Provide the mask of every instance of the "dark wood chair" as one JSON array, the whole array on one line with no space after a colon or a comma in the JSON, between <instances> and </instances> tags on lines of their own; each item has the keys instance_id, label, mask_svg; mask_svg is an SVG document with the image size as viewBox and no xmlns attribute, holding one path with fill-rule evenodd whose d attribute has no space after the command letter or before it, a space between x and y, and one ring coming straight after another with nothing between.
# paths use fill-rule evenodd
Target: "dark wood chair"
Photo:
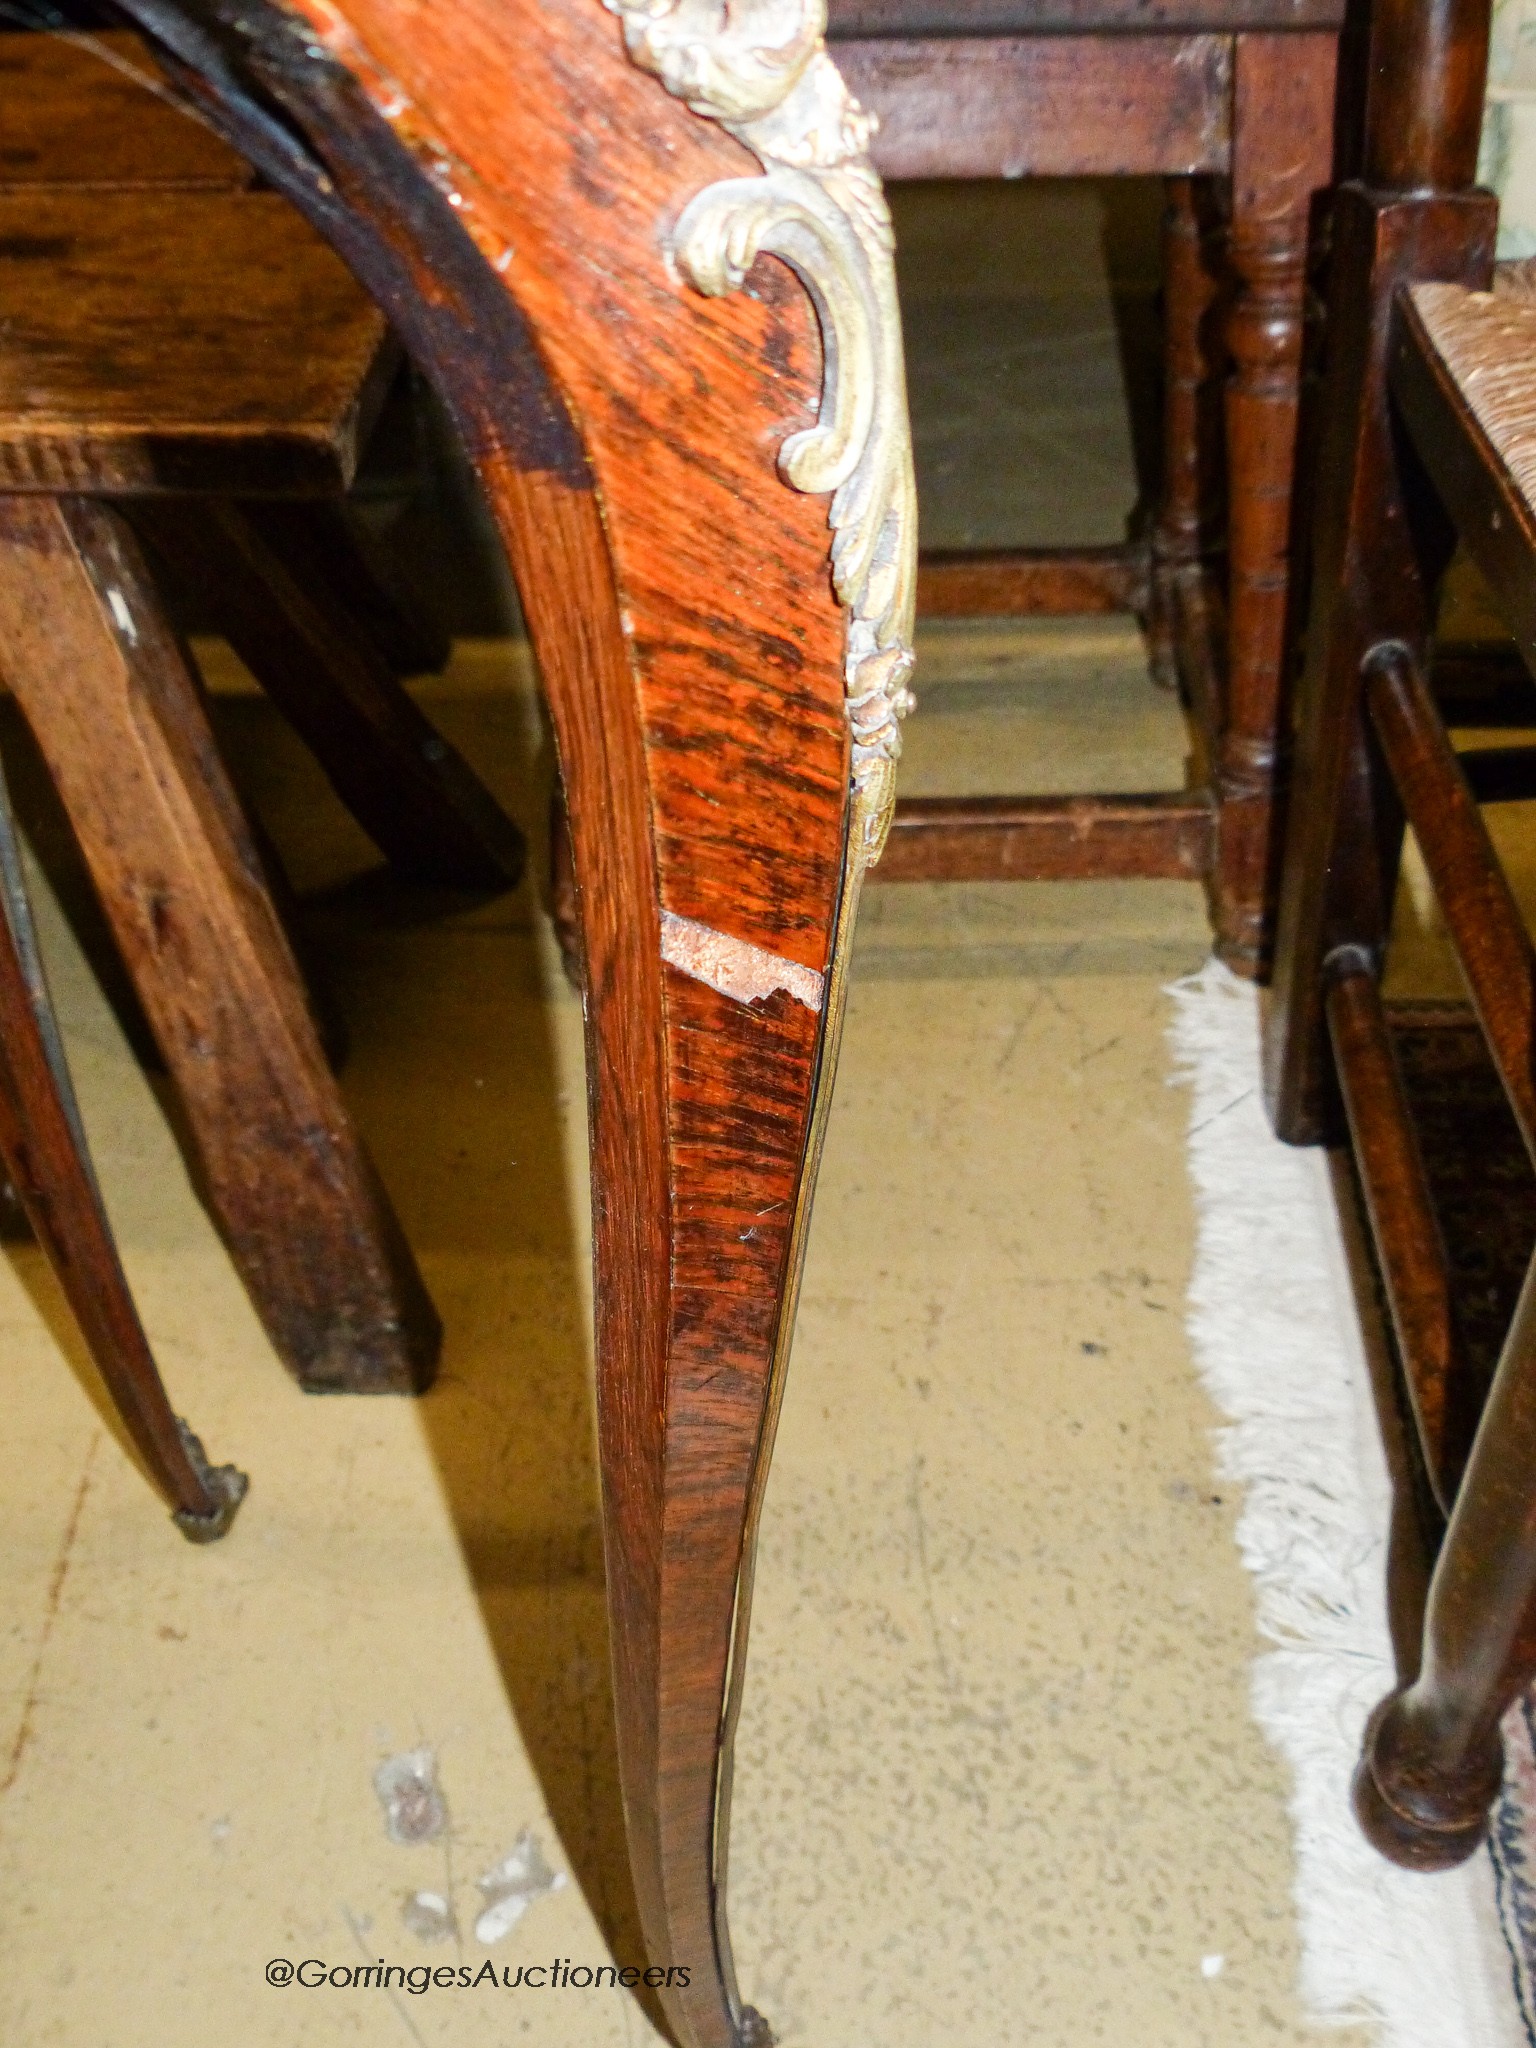
<instances>
[{"instance_id":1,"label":"dark wood chair","mask_svg":"<svg viewBox=\"0 0 1536 2048\"><path fill-rule=\"evenodd\" d=\"M7 117L0 189L0 667L46 762L190 1124L209 1202L276 1349L311 1390L409 1391L431 1378L441 1326L329 1068L273 894L283 880L241 807L214 742L198 680L163 610L152 556L198 587L205 607L321 761L342 799L403 875L476 890L511 886L522 870L522 839L483 786L400 687L396 669L440 665L447 648L394 594L341 501L400 353L383 318L324 244L220 139L167 98L140 39L113 34L84 49L45 35L0 36Z\"/></svg>"},{"instance_id":2,"label":"dark wood chair","mask_svg":"<svg viewBox=\"0 0 1536 2048\"><path fill-rule=\"evenodd\" d=\"M1164 477L1150 533L1118 549L924 557L917 593L920 613L970 615L1135 610L1146 623L1155 672L1181 685L1191 717L1194 771L1188 788L1147 794L902 801L877 879L1065 879L1107 875L1205 878L1218 953L1243 974L1268 970L1278 863L1274 786L1286 639L1291 508L1311 213L1334 173L1336 69L1343 0L954 0L829 0L830 47L857 98L880 119L870 152L884 179L1157 175L1166 178Z\"/></svg>"},{"instance_id":3,"label":"dark wood chair","mask_svg":"<svg viewBox=\"0 0 1536 2048\"><path fill-rule=\"evenodd\" d=\"M1527 1148L1536 1159L1536 953L1488 835L1478 800L1536 794L1536 749L1503 747L1457 756L1433 682L1431 632L1436 591L1457 535L1484 574L1528 667L1536 658L1536 304L1491 286L1497 203L1474 182L1488 41L1487 0L1378 0L1372 19L1363 172L1337 195L1310 579L1312 588L1272 997L1266 1016L1266 1084L1277 1129L1296 1143L1350 1137L1425 1473L1428 1546L1438 1552L1398 1689L1373 1715L1356 1784L1356 1807L1369 1837L1392 1858L1425 1869L1459 1862L1480 1842L1502 1777L1501 1716L1536 1674L1536 1294L1528 1277L1489 1387L1474 1374L1381 981L1404 819L1412 823L1490 1052ZM1500 688L1503 717L1536 726L1536 690Z\"/></svg>"}]
</instances>

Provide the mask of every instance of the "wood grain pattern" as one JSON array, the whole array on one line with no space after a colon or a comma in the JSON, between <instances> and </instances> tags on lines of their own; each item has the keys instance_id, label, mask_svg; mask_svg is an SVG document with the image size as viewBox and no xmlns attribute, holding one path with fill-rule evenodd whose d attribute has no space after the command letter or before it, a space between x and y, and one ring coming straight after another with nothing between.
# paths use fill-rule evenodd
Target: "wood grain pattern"
<instances>
[{"instance_id":1,"label":"wood grain pattern","mask_svg":"<svg viewBox=\"0 0 1536 2048\"><path fill-rule=\"evenodd\" d=\"M154 61L138 36L126 31L101 31L80 39L0 30L0 188L21 187L34 194L49 186L226 190L246 189L251 183L250 166L184 105L171 104Z\"/></svg>"},{"instance_id":2,"label":"wood grain pattern","mask_svg":"<svg viewBox=\"0 0 1536 2048\"><path fill-rule=\"evenodd\" d=\"M7 792L0 777L0 1163L54 1272L129 1439L186 1535L197 1541L212 1541L225 1534L247 1486L244 1477L232 1468L209 1469L200 1445L173 1413L136 1310L96 1183L36 940Z\"/></svg>"},{"instance_id":3,"label":"wood grain pattern","mask_svg":"<svg viewBox=\"0 0 1536 2048\"><path fill-rule=\"evenodd\" d=\"M1533 478L1522 478L1512 435L1498 433L1499 408L1489 409L1479 390L1466 391L1464 380L1482 366L1477 349L1447 350L1431 322L1433 311L1447 309L1447 300L1407 291L1395 309L1389 356L1389 380L1393 396L1412 428L1415 448L1468 551L1496 594L1500 611L1529 667L1536 658L1536 596L1530 571L1536 540L1536 514L1528 488ZM1468 312L1485 342L1500 334L1512 344L1508 369L1501 367L1501 379L1512 394L1526 369L1525 344L1530 337L1524 317L1509 321L1510 312L1523 316L1536 308L1472 293L1458 293L1453 303L1465 322Z\"/></svg>"},{"instance_id":4,"label":"wood grain pattern","mask_svg":"<svg viewBox=\"0 0 1536 2048\"><path fill-rule=\"evenodd\" d=\"M1407 277L1446 277L1484 286L1491 276L1497 208L1475 192L1403 196L1345 184L1336 198L1328 317L1330 344L1322 396L1310 547L1311 604L1300 685L1273 977L1264 1021L1266 1096L1277 1131L1292 1142L1315 1142L1338 1129L1322 1010L1322 962L1334 946L1351 942L1377 948L1384 940L1397 851L1395 799L1370 778L1361 719L1360 674L1369 649L1383 639L1421 648L1429 635L1425 579L1413 547L1394 457L1385 386L1389 323L1395 288Z\"/></svg>"},{"instance_id":5,"label":"wood grain pattern","mask_svg":"<svg viewBox=\"0 0 1536 2048\"><path fill-rule=\"evenodd\" d=\"M396 360L383 319L333 255L274 193L101 191L87 189L0 190L0 298L6 313L0 360L0 490L131 494L158 490L330 495L345 488Z\"/></svg>"},{"instance_id":6,"label":"wood grain pattern","mask_svg":"<svg viewBox=\"0 0 1536 2048\"><path fill-rule=\"evenodd\" d=\"M1453 524L1478 498L1438 501L1420 456L1460 448L1447 474L1488 480L1486 449L1467 457L1479 427L1465 393L1437 388L1430 356L1405 333L1410 287L1433 283L1486 288L1492 277L1492 196L1472 192L1489 28L1486 0L1384 0L1373 12L1362 76L1370 81L1361 154L1367 182L1343 188L1336 211L1311 617L1280 922L1280 954L1266 1038L1271 1099L1283 1135L1315 1139L1327 1129L1329 1075L1317 1035L1325 964L1353 976L1356 999L1382 955L1402 800L1415 827L1495 1058L1529 1148L1536 1129L1531 1059L1536 957L1426 684L1427 601L1455 542ZM1536 1673L1536 1530L1530 1477L1536 1466L1536 1276L1528 1275L1465 1466L1425 1600L1418 1665L1370 1717L1354 1789L1356 1813L1369 1840L1399 1863L1430 1870L1464 1861L1483 1838L1504 1771L1499 1722ZM1441 1257L1422 1229L1402 1229L1415 1172L1392 1084L1364 1088L1358 1014L1337 1037L1354 1134L1368 1180L1396 1155L1381 1251L1406 1308L1436 1349ZM1405 395L1429 396L1422 419L1388 415L1388 354Z\"/></svg>"},{"instance_id":7,"label":"wood grain pattern","mask_svg":"<svg viewBox=\"0 0 1536 2048\"><path fill-rule=\"evenodd\" d=\"M1145 175L1225 171L1228 167L1231 124L1231 37L1148 33L1131 37L1052 35L959 39L841 41L837 65L861 103L880 118L871 154L887 179Z\"/></svg>"},{"instance_id":8,"label":"wood grain pattern","mask_svg":"<svg viewBox=\"0 0 1536 2048\"><path fill-rule=\"evenodd\" d=\"M275 1347L304 1385L319 1391L409 1391L426 1383L435 1364L441 1329L388 1202L350 1121L319 1044L300 978L266 890L261 863L213 744L196 685L162 617L136 545L121 518L101 504L34 497L0 501L0 668L30 725L58 789L191 1124L212 1209Z\"/></svg>"},{"instance_id":9,"label":"wood grain pattern","mask_svg":"<svg viewBox=\"0 0 1536 2048\"><path fill-rule=\"evenodd\" d=\"M1237 33L1210 37L1049 35L983 38L960 7L926 40L893 8L862 41L849 32L837 54L856 92L881 118L875 156L887 177L1173 172L1166 235L1165 471L1149 584L1133 605L1145 620L1154 675L1181 687L1195 717L1198 772L1209 778L1215 799L1216 859L1204 863L1219 954L1240 973L1262 977L1269 965L1279 854L1273 794L1279 766L1291 519L1310 214L1331 173L1337 36L1334 27L1255 34L1233 18L1211 24ZM919 595L924 609L978 614L1104 608L1125 599L1114 583L1067 577L1043 557L966 572L959 559L925 572ZM1135 875L1146 872L1135 834L1113 833L1098 842L1105 860L1118 845ZM920 872L938 876L945 843L928 839ZM1230 166L1232 177L1225 205L1209 175ZM1221 368L1232 361L1223 422L1219 417ZM1215 595L1225 540L1226 601Z\"/></svg>"}]
</instances>

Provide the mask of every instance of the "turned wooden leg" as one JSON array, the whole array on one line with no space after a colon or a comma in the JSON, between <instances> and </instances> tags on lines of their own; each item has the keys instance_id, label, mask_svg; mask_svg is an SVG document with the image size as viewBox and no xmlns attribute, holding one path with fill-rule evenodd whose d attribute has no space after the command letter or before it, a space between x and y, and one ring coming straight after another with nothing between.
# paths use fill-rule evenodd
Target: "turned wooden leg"
<instances>
[{"instance_id":1,"label":"turned wooden leg","mask_svg":"<svg viewBox=\"0 0 1536 2048\"><path fill-rule=\"evenodd\" d=\"M377 645L333 599L323 579L336 547L307 556L301 530L279 550L269 533L287 507L258 520L231 500L143 499L127 505L133 523L158 552L199 578L233 647L316 755L342 801L402 875L420 881L480 890L514 887L523 872L523 837L461 755L440 735L404 689Z\"/></svg>"},{"instance_id":2,"label":"turned wooden leg","mask_svg":"<svg viewBox=\"0 0 1536 2048\"><path fill-rule=\"evenodd\" d=\"M1434 1572L1425 1613L1422 1662L1415 1681L1383 1702L1372 1717L1356 1782L1356 1806L1363 1828L1383 1853L1414 1868L1435 1869L1463 1861L1481 1841L1502 1780L1503 1756L1499 1725L1506 1710L1536 1677L1536 1524L1533 1520L1531 1474L1536 1468L1536 1267L1534 1263L1520 1298Z\"/></svg>"},{"instance_id":3,"label":"turned wooden leg","mask_svg":"<svg viewBox=\"0 0 1536 2048\"><path fill-rule=\"evenodd\" d=\"M1212 358L1214 317L1220 298L1220 247L1225 237L1211 180L1182 177L1167 179L1163 235L1163 449L1162 494L1153 533L1148 642L1154 677L1166 688L1180 683L1181 604L1193 579L1202 579L1218 539L1221 509L1221 382ZM1202 659L1187 680L1191 706L1203 731L1214 732L1218 711L1219 678Z\"/></svg>"},{"instance_id":4,"label":"turned wooden leg","mask_svg":"<svg viewBox=\"0 0 1536 2048\"><path fill-rule=\"evenodd\" d=\"M393 1212L351 1123L320 1046L299 975L263 883L259 858L211 738L196 685L165 621L134 539L118 513L96 502L38 497L0 500L0 664L52 774L192 1127L212 1208L275 1348L304 1385L315 1391L412 1391L430 1380L441 1329Z\"/></svg>"},{"instance_id":5,"label":"turned wooden leg","mask_svg":"<svg viewBox=\"0 0 1536 2048\"><path fill-rule=\"evenodd\" d=\"M1227 327L1233 370L1227 392L1229 615L1225 713L1216 762L1218 833L1212 888L1217 952L1236 971L1259 977L1268 971L1278 853L1273 826L1288 604L1288 568L1310 214L1314 197L1331 175L1336 39L1332 34L1238 36L1236 43L1230 257L1237 288Z\"/></svg>"},{"instance_id":6,"label":"turned wooden leg","mask_svg":"<svg viewBox=\"0 0 1536 2048\"><path fill-rule=\"evenodd\" d=\"M234 1467L210 1468L196 1436L173 1414L131 1297L93 1173L38 949L6 789L0 775L0 1161L51 1264L124 1427L188 1540L208 1543L226 1534L248 1485Z\"/></svg>"}]
</instances>

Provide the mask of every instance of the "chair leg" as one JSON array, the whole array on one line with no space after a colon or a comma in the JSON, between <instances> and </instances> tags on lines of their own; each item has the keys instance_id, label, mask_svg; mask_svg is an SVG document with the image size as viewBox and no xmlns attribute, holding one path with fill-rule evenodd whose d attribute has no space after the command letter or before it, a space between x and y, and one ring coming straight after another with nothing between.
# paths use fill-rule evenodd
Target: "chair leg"
<instances>
[{"instance_id":1,"label":"chair leg","mask_svg":"<svg viewBox=\"0 0 1536 2048\"><path fill-rule=\"evenodd\" d=\"M129 505L133 524L155 550L199 578L232 645L316 755L344 804L401 874L413 880L473 889L505 889L520 881L524 862L523 837L467 763L424 716L381 654L326 591L322 578L327 557L307 563L298 547L275 548L261 525L234 501L143 500Z\"/></svg>"},{"instance_id":2,"label":"chair leg","mask_svg":"<svg viewBox=\"0 0 1536 2048\"><path fill-rule=\"evenodd\" d=\"M1321 34L1239 36L1236 41L1230 258L1238 289L1227 327L1233 370L1227 396L1229 583L1228 655L1225 712L1217 754L1218 841L1212 886L1217 951L1237 972L1262 977L1268 969L1272 939L1272 898L1278 863L1273 823L1288 599L1288 568L1310 214L1315 194L1330 183L1337 37Z\"/></svg>"},{"instance_id":3,"label":"chair leg","mask_svg":"<svg viewBox=\"0 0 1536 2048\"><path fill-rule=\"evenodd\" d=\"M347 501L338 499L246 501L241 508L246 519L287 569L306 589L324 592L390 669L401 676L441 672L451 657L451 639L411 582L408 566L387 543L377 542Z\"/></svg>"},{"instance_id":4,"label":"chair leg","mask_svg":"<svg viewBox=\"0 0 1536 2048\"><path fill-rule=\"evenodd\" d=\"M1536 1467L1536 1265L1534 1261L1520 1298L1433 1575L1426 1606L1421 1667L1413 1682L1381 1702L1369 1724L1355 1788L1356 1811L1368 1836L1384 1854L1413 1868L1436 1869L1459 1863L1473 1852L1487 1831L1488 1811L1502 1783L1503 1755L1499 1726L1505 1712L1536 1677L1536 1528L1532 1524L1530 1474Z\"/></svg>"},{"instance_id":5,"label":"chair leg","mask_svg":"<svg viewBox=\"0 0 1536 2048\"><path fill-rule=\"evenodd\" d=\"M1154 676L1166 688L1180 684L1181 616L1192 580L1201 579L1219 527L1220 384L1211 360L1213 317L1221 294L1216 242L1221 238L1210 179L1168 178L1163 230L1163 444L1162 493L1153 534L1148 640ZM1214 737L1219 680L1201 660L1198 673L1185 678L1195 717Z\"/></svg>"},{"instance_id":6,"label":"chair leg","mask_svg":"<svg viewBox=\"0 0 1536 2048\"><path fill-rule=\"evenodd\" d=\"M1291 1142L1316 1144L1341 1131L1324 1018L1324 960L1341 943L1377 950L1385 941L1400 835L1400 811L1382 776L1374 774L1362 727L1361 673L1372 646L1390 640L1422 653L1429 634L1428 592L1398 472L1386 390L1385 362L1392 296L1404 279L1437 278L1484 288L1491 282L1496 202L1478 193L1382 194L1351 183L1339 189L1334 205L1327 365L1320 405L1305 668L1301 679L1271 989L1264 1010L1265 1095L1276 1131Z\"/></svg>"},{"instance_id":7,"label":"chair leg","mask_svg":"<svg viewBox=\"0 0 1536 2048\"><path fill-rule=\"evenodd\" d=\"M183 1532L193 1542L211 1542L226 1533L248 1485L234 1467L211 1468L191 1431L173 1414L133 1302L95 1181L32 923L8 796L0 774L0 1161L51 1264L125 1429Z\"/></svg>"},{"instance_id":8,"label":"chair leg","mask_svg":"<svg viewBox=\"0 0 1536 2048\"><path fill-rule=\"evenodd\" d=\"M413 1391L431 1379L441 1329L399 1225L354 1129L318 1041L301 981L264 885L259 858L209 732L198 689L160 610L138 548L120 515L98 502L31 497L0 500L0 666L47 762L191 1124L212 1207L274 1347L310 1391Z\"/></svg>"},{"instance_id":9,"label":"chair leg","mask_svg":"<svg viewBox=\"0 0 1536 2048\"><path fill-rule=\"evenodd\" d=\"M672 1974L658 1994L685 2048L761 2048L772 2036L738 1995L725 1908L733 1727L744 1672L754 1537L793 1328L798 1279L831 1078L855 889L840 886L844 808L837 786L842 740L825 716L806 720L794 760L760 753L730 707L679 689L670 714L706 735L714 765L707 839L684 837L696 772L692 753L646 744L618 616L604 524L617 518L612 497L601 515L591 494L536 475L493 479L492 498L516 557L529 627L550 698L568 804L571 901L587 1011L597 1283L598 1412L619 1747L631 1862L650 1959ZM741 858L779 869L771 898L742 883ZM655 817L682 829L652 839Z\"/></svg>"}]
</instances>

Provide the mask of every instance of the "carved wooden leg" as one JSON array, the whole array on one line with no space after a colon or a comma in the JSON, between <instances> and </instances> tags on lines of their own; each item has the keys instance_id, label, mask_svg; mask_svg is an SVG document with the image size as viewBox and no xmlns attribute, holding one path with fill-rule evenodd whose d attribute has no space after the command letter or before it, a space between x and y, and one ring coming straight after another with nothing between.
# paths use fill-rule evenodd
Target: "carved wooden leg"
<instances>
[{"instance_id":1,"label":"carved wooden leg","mask_svg":"<svg viewBox=\"0 0 1536 2048\"><path fill-rule=\"evenodd\" d=\"M99 503L38 497L0 500L0 665L48 763L193 1129L213 1209L274 1346L305 1386L316 1391L412 1391L430 1379L441 1330L394 1215L350 1121L318 1042L301 981L263 883L259 859L211 739L195 683L161 613L136 544L119 515Z\"/></svg>"},{"instance_id":2,"label":"carved wooden leg","mask_svg":"<svg viewBox=\"0 0 1536 2048\"><path fill-rule=\"evenodd\" d=\"M1213 315L1221 292L1217 245L1225 238L1210 180L1181 177L1167 179L1163 235L1164 382L1162 496L1153 533L1148 639L1154 675L1164 687L1178 687L1181 604L1192 580L1201 579L1217 539L1221 506L1219 466L1221 385L1211 360ZM1200 673L1187 679L1193 710L1213 747L1220 681L1201 661Z\"/></svg>"},{"instance_id":3,"label":"carved wooden leg","mask_svg":"<svg viewBox=\"0 0 1536 2048\"><path fill-rule=\"evenodd\" d=\"M1499 1792L1504 1765L1499 1723L1510 1705L1536 1679L1536 1534L1531 1517L1531 1473L1536 1467L1536 1269L1528 1274L1434 1572L1426 1607L1421 1667L1414 1682L1382 1703L1372 1718L1356 1783L1356 1806L1363 1828L1384 1854L1415 1868L1436 1869L1463 1861L1487 1832L1488 1809Z\"/></svg>"},{"instance_id":4,"label":"carved wooden leg","mask_svg":"<svg viewBox=\"0 0 1536 2048\"><path fill-rule=\"evenodd\" d=\"M660 721L636 720L604 527L590 494L537 474L492 476L490 495L513 545L531 633L550 695L568 801L571 866L587 1000L598 1289L598 1397L618 1733L632 1866L650 1957L668 1976L658 1995L688 2048L758 2048L772 2037L738 1993L725 1910L732 1734L745 1666L753 1539L793 1328L795 1298L836 1046L857 873L840 883L845 848L840 745L771 656L759 684L798 728L804 751L792 762L773 745L756 754L741 720L740 682L691 707L664 682L650 698ZM733 646L738 633L696 611L690 626L704 659ZM711 764L708 819L700 819L694 750L702 741ZM761 635L767 622L754 603L740 627ZM638 479L613 479L638 508ZM666 522L680 535L682 508L674 501Z\"/></svg>"},{"instance_id":5,"label":"carved wooden leg","mask_svg":"<svg viewBox=\"0 0 1536 2048\"><path fill-rule=\"evenodd\" d=\"M232 1467L210 1468L196 1437L173 1414L131 1297L94 1177L34 932L7 793L0 775L0 1161L52 1266L127 1433L189 1540L209 1543L225 1534L246 1491L245 1477Z\"/></svg>"},{"instance_id":6,"label":"carved wooden leg","mask_svg":"<svg viewBox=\"0 0 1536 2048\"><path fill-rule=\"evenodd\" d=\"M316 754L342 800L399 871L416 880L473 888L509 888L521 878L524 852L521 834L457 751L439 734L403 688L380 650L334 600L323 579L335 547L308 560L295 539L278 549L266 531L288 507L259 520L234 502L144 499L127 506L135 527L164 555L197 574L232 645Z\"/></svg>"},{"instance_id":7,"label":"carved wooden leg","mask_svg":"<svg viewBox=\"0 0 1536 2048\"><path fill-rule=\"evenodd\" d=\"M1336 38L1330 34L1239 36L1236 40L1230 257L1238 288L1227 328L1233 369L1227 400L1229 563L1228 669L1224 725L1217 758L1218 842L1212 888L1217 951L1236 971L1259 976L1268 970L1278 855L1273 822L1288 595L1288 565L1310 211L1314 196L1330 179Z\"/></svg>"},{"instance_id":8,"label":"carved wooden leg","mask_svg":"<svg viewBox=\"0 0 1536 2048\"><path fill-rule=\"evenodd\" d=\"M828 61L807 44L795 64L724 35L721 75L755 80L727 134L709 82L687 87L639 5L614 16L590 0L467 0L427 17L397 0L304 1L303 33L268 0L244 0L221 55L171 0L128 0L128 11L162 37L224 131L332 237L452 407L513 561L552 715L568 805L583 944L592 1143L598 1399L619 1748L632 1870L659 1996L682 2048L748 2048L765 2030L738 1995L724 1910L731 1730L744 1664L752 1540L788 1348L858 882L883 833L912 623L915 507L888 222L859 121ZM812 285L831 345L818 350L807 294L758 251L776 253ZM786 97L805 63L809 98Z\"/></svg>"}]
</instances>

